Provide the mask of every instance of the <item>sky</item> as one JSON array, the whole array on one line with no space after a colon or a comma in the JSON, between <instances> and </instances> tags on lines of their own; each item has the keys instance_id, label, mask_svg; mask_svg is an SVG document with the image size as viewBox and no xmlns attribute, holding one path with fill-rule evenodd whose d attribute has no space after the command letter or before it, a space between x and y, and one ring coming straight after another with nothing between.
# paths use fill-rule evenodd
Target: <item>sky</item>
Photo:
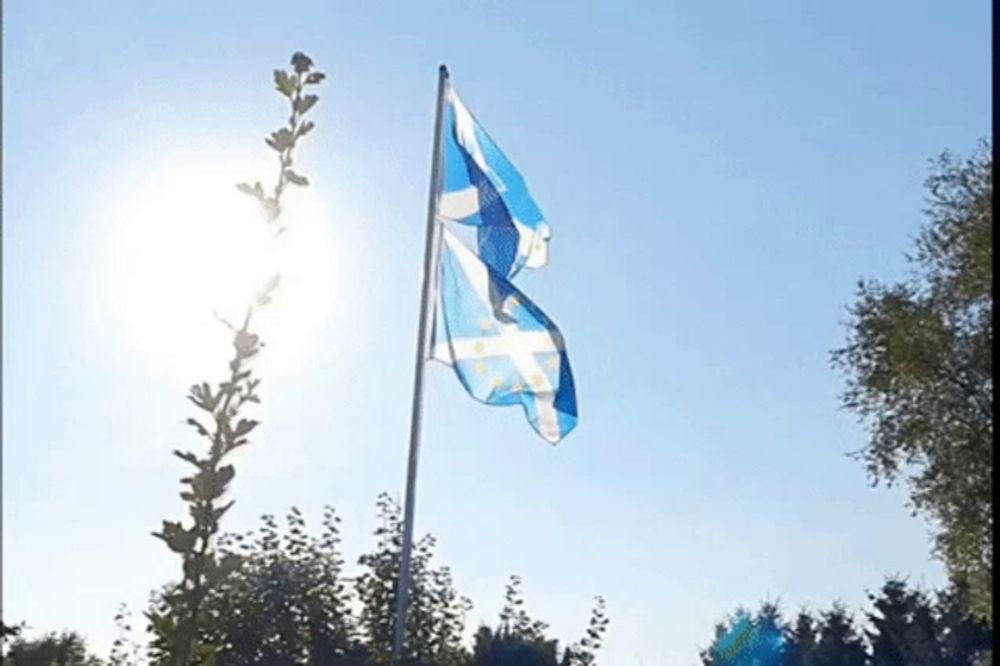
<instances>
[{"instance_id":1,"label":"sky","mask_svg":"<svg viewBox=\"0 0 1000 666\"><path fill-rule=\"evenodd\" d=\"M341 513L348 560L372 547L377 493L403 494L437 66L446 63L462 99L521 170L553 229L549 266L520 276L518 284L562 328L575 374L581 421L563 443L553 448L535 435L518 408L488 408L467 396L450 370L434 363L428 370L415 530L437 536L439 557L474 604L468 624L495 623L509 574L523 577L528 609L565 641L583 635L594 595L604 595L610 620L602 664L694 665L717 620L740 605L779 598L789 612L841 600L855 608L891 573L931 587L944 582L942 567L930 557L930 526L907 508L905 488L870 487L861 464L846 455L865 445L865 431L837 402L844 379L830 367L829 352L845 342L847 312L858 278L899 279L906 269L903 254L920 227L928 159L946 149L967 154L990 129L990 12L988 2L699 3L695 2L562 3L432 0L421 2L59 2L8 0L3 7L3 603L5 621L24 621L38 630L75 629L106 652L120 602L141 613L149 592L179 574L178 562L150 532L185 512L177 494L184 465L169 452L198 444L181 422L191 413L185 387L224 372L226 333L210 311L238 290L246 266L230 266L229 237L253 236L232 183L273 179L277 167L262 138L287 118L270 73L302 49L328 74L296 167L312 184L288 195L293 271L266 326L258 436L237 456L228 529L245 530L295 504L317 528L326 503Z\"/></svg>"}]
</instances>

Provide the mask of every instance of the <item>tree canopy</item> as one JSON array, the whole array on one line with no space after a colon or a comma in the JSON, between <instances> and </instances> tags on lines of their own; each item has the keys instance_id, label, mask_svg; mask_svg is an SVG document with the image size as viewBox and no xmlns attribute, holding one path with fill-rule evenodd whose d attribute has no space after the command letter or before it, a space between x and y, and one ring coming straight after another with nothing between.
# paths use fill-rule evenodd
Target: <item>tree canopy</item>
<instances>
[{"instance_id":1,"label":"tree canopy","mask_svg":"<svg viewBox=\"0 0 1000 666\"><path fill-rule=\"evenodd\" d=\"M833 362L846 374L847 384L842 405L857 414L870 430L870 441L858 455L865 461L871 480L891 483L902 475L908 480L913 508L931 518L936 527L935 553L943 559L953 580L968 582L972 611L992 621L992 443L993 439L992 318L992 155L988 141L971 157L962 161L947 153L936 159L926 185L928 192L927 223L922 229L908 258L912 271L906 279L889 285L873 280L859 282L856 302L851 307L847 345L833 352Z\"/></svg>"},{"instance_id":2,"label":"tree canopy","mask_svg":"<svg viewBox=\"0 0 1000 666\"><path fill-rule=\"evenodd\" d=\"M872 606L859 617L837 602L820 611L800 610L792 620L784 620L777 604L764 603L754 614L740 608L717 626L712 643L701 654L702 666L977 666L990 662L992 651L992 630L982 621L969 617L967 590L954 586L933 595L911 586L901 578L888 578L879 591L868 594Z\"/></svg>"}]
</instances>

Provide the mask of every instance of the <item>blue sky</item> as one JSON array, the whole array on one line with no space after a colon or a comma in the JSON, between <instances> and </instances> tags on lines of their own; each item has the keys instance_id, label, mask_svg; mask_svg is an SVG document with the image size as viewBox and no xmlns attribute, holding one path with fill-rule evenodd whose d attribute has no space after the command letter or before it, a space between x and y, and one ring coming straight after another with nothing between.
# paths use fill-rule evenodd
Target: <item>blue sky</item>
<instances>
[{"instance_id":1,"label":"blue sky","mask_svg":"<svg viewBox=\"0 0 1000 666\"><path fill-rule=\"evenodd\" d=\"M535 436L518 409L491 409L469 399L446 367L430 367L416 530L437 535L440 555L475 604L469 623L495 620L508 574L524 577L528 608L569 640L583 633L592 595L605 595L611 620L603 664L692 665L718 618L738 605L779 596L790 609L841 599L856 606L890 573L938 585L942 567L929 559L928 525L910 515L901 489L869 489L861 466L844 455L864 445L864 432L838 406L839 376L829 368L828 351L843 342L845 313L858 277L898 278L909 241L919 228L927 159L945 148L967 153L990 130L989 3L729 3L571 3L430 0L422 3L60 3L4 2L3 251L3 600L5 617L43 629L75 628L106 648L120 601L140 611L149 590L174 576L178 564L148 532L182 513L173 448L196 445L180 423L188 414L184 387L222 369L185 367L190 335L206 312L176 303L168 332L121 294L143 282L107 268L123 262L122 224L140 225L152 199L198 212L201 202L181 185L200 173L227 193L235 179L271 178L275 168L261 138L285 118L269 72L303 49L329 74L299 166L315 185L305 194L324 225L314 255L327 273L310 283L299 338L274 331L271 352L294 348L285 366L265 366L260 436L238 457L229 527L243 530L295 503L318 525L322 504L333 504L343 516L348 559L370 547L377 492L402 494L436 66L446 62L463 99L524 174L554 231L550 266L520 279L520 286L562 327L576 376L581 414L578 430L555 449ZM165 252L167 267L195 272L205 266Z\"/></svg>"}]
</instances>

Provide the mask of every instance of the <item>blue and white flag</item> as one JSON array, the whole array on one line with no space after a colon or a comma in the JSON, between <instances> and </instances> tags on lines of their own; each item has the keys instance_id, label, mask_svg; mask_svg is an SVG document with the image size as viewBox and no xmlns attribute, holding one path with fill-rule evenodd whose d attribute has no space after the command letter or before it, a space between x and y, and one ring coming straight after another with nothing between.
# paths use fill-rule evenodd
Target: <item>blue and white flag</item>
<instances>
[{"instance_id":1,"label":"blue and white flag","mask_svg":"<svg viewBox=\"0 0 1000 666\"><path fill-rule=\"evenodd\" d=\"M553 322L501 274L483 261L445 227L443 232L432 357L452 366L467 391L476 399L490 405L522 405L532 426L546 440L554 445L573 429L578 419L574 383L562 335Z\"/></svg>"},{"instance_id":2,"label":"blue and white flag","mask_svg":"<svg viewBox=\"0 0 1000 666\"><path fill-rule=\"evenodd\" d=\"M444 156L445 160L444 185L439 207L439 215L446 219L477 227L478 254L489 266L506 278L512 278L525 266L536 268L547 263L550 230L519 172L475 119L449 86L445 114Z\"/></svg>"}]
</instances>

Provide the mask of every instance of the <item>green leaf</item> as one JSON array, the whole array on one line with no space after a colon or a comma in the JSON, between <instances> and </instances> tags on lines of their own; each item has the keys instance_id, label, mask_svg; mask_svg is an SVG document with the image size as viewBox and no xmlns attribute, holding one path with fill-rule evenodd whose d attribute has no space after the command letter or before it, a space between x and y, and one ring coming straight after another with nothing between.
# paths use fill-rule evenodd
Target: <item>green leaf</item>
<instances>
[{"instance_id":1,"label":"green leaf","mask_svg":"<svg viewBox=\"0 0 1000 666\"><path fill-rule=\"evenodd\" d=\"M185 423L190 425L196 429L199 435L210 438L211 436L208 430L199 422L193 418L188 418Z\"/></svg>"},{"instance_id":2,"label":"green leaf","mask_svg":"<svg viewBox=\"0 0 1000 666\"><path fill-rule=\"evenodd\" d=\"M238 352L243 356L250 356L258 351L259 336L243 331L239 331L235 337L234 341L234 345Z\"/></svg>"},{"instance_id":3,"label":"green leaf","mask_svg":"<svg viewBox=\"0 0 1000 666\"><path fill-rule=\"evenodd\" d=\"M213 517L217 522L230 508L234 504L235 500L233 500L218 508L213 510Z\"/></svg>"},{"instance_id":4,"label":"green leaf","mask_svg":"<svg viewBox=\"0 0 1000 666\"><path fill-rule=\"evenodd\" d=\"M314 72L309 74L306 78L305 83L309 85L314 85L319 83L325 79L326 75L321 72Z\"/></svg>"},{"instance_id":5,"label":"green leaf","mask_svg":"<svg viewBox=\"0 0 1000 666\"><path fill-rule=\"evenodd\" d=\"M298 186L307 186L309 183L308 179L298 174L290 169L285 171L285 175L288 181Z\"/></svg>"},{"instance_id":6,"label":"green leaf","mask_svg":"<svg viewBox=\"0 0 1000 666\"><path fill-rule=\"evenodd\" d=\"M257 299L259 304L264 305L270 301L270 294L279 286L281 279L281 274L274 274L260 290L257 295ZM258 382L251 382L249 386L251 390L255 387Z\"/></svg>"},{"instance_id":7,"label":"green leaf","mask_svg":"<svg viewBox=\"0 0 1000 666\"><path fill-rule=\"evenodd\" d=\"M305 114L310 109L318 102L319 98L317 95L306 95L292 102L294 110L301 114Z\"/></svg>"},{"instance_id":8,"label":"green leaf","mask_svg":"<svg viewBox=\"0 0 1000 666\"><path fill-rule=\"evenodd\" d=\"M260 423L255 420L240 419L234 432L234 434L237 438L247 434L255 428Z\"/></svg>"},{"instance_id":9,"label":"green leaf","mask_svg":"<svg viewBox=\"0 0 1000 666\"><path fill-rule=\"evenodd\" d=\"M311 121L305 121L300 125L296 131L298 137L304 136L312 130L316 125Z\"/></svg>"},{"instance_id":10,"label":"green leaf","mask_svg":"<svg viewBox=\"0 0 1000 666\"><path fill-rule=\"evenodd\" d=\"M206 570L207 566L206 557L199 554L194 554L185 559L183 567L186 577L190 579L194 579L201 575Z\"/></svg>"},{"instance_id":11,"label":"green leaf","mask_svg":"<svg viewBox=\"0 0 1000 666\"><path fill-rule=\"evenodd\" d=\"M272 222L277 219L280 214L280 208L277 200L272 197L268 197L261 202L265 218L268 222Z\"/></svg>"},{"instance_id":12,"label":"green leaf","mask_svg":"<svg viewBox=\"0 0 1000 666\"><path fill-rule=\"evenodd\" d=\"M293 136L290 130L286 128L282 128L272 133L269 138L266 138L265 141L271 148L279 152L283 151L291 147L293 143Z\"/></svg>"},{"instance_id":13,"label":"green leaf","mask_svg":"<svg viewBox=\"0 0 1000 666\"><path fill-rule=\"evenodd\" d=\"M186 461L197 467L201 467L201 463L195 455L189 452L182 452L178 450L174 450L174 455L181 459Z\"/></svg>"},{"instance_id":14,"label":"green leaf","mask_svg":"<svg viewBox=\"0 0 1000 666\"><path fill-rule=\"evenodd\" d=\"M307 72L313 65L313 61L308 56L301 52L295 52L291 58L290 64L294 67L295 71L300 74Z\"/></svg>"},{"instance_id":15,"label":"green leaf","mask_svg":"<svg viewBox=\"0 0 1000 666\"><path fill-rule=\"evenodd\" d=\"M225 465L218 470L218 475L219 483L223 486L227 485L231 481L235 474L234 466L230 465Z\"/></svg>"},{"instance_id":16,"label":"green leaf","mask_svg":"<svg viewBox=\"0 0 1000 666\"><path fill-rule=\"evenodd\" d=\"M245 438L240 438L242 439L237 439L227 445L226 450L228 452L234 449L249 443L249 440ZM251 397L250 401L254 401L259 402L259 400L255 400Z\"/></svg>"},{"instance_id":17,"label":"green leaf","mask_svg":"<svg viewBox=\"0 0 1000 666\"><path fill-rule=\"evenodd\" d=\"M274 80L276 88L278 91L287 97L291 97L295 92L295 81L290 77L286 71L277 69L274 72Z\"/></svg>"},{"instance_id":18,"label":"green leaf","mask_svg":"<svg viewBox=\"0 0 1000 666\"><path fill-rule=\"evenodd\" d=\"M238 190L249 196L259 199L263 198L263 189L259 181L252 187L246 183L240 183L236 186Z\"/></svg>"},{"instance_id":19,"label":"green leaf","mask_svg":"<svg viewBox=\"0 0 1000 666\"><path fill-rule=\"evenodd\" d=\"M230 465L217 471L205 468L191 479L190 484L197 497L204 501L212 501L221 496L226 490L226 484L233 478L234 470ZM192 507L192 515L196 520L205 516L201 513L195 515L194 510L198 507Z\"/></svg>"},{"instance_id":20,"label":"green leaf","mask_svg":"<svg viewBox=\"0 0 1000 666\"><path fill-rule=\"evenodd\" d=\"M172 551L179 553L185 553L189 552L194 548L196 541L196 535L193 530L189 531L185 530L179 523L170 521L163 521L163 530L159 533L152 534L165 542Z\"/></svg>"}]
</instances>

